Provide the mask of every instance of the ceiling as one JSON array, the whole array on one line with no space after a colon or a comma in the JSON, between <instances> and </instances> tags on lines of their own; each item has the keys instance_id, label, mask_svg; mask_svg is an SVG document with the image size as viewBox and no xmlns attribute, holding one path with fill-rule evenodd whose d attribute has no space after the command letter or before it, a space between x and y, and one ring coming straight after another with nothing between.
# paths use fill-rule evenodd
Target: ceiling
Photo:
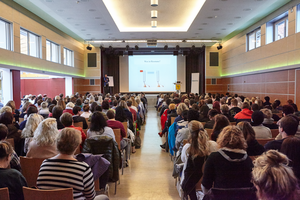
<instances>
[{"instance_id":1,"label":"ceiling","mask_svg":"<svg viewBox=\"0 0 300 200\"><path fill-rule=\"evenodd\" d=\"M99 40L185 40L222 40L227 38L234 33L238 33L284 5L292 0L185 0L158 0L158 7L151 7L150 0L48 0L13 0L64 32L78 40L90 41ZM157 28L151 28L151 10L158 10L157 24ZM96 43L90 42L95 46L104 46L125 47L124 43ZM162 47L167 44L170 48L178 44L178 42L171 43L161 42L157 47ZM129 43L132 47L137 44L141 47L146 47L146 42L141 43ZM190 43L180 43L180 47L190 47L192 42ZM205 43L206 46L212 46L215 42ZM205 44L204 43L194 43L196 47Z\"/></svg>"}]
</instances>

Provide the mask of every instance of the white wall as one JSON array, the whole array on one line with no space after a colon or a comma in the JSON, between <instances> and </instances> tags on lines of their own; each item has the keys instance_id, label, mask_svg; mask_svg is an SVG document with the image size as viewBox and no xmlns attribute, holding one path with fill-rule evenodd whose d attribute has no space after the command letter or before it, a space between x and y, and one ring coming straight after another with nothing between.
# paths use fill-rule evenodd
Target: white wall
<instances>
[{"instance_id":1,"label":"white wall","mask_svg":"<svg viewBox=\"0 0 300 200\"><path fill-rule=\"evenodd\" d=\"M65 96L71 96L73 93L73 84L72 77L65 77Z\"/></svg>"},{"instance_id":2,"label":"white wall","mask_svg":"<svg viewBox=\"0 0 300 200\"><path fill-rule=\"evenodd\" d=\"M4 69L0 69L1 72L2 70L2 89L3 99L1 99L2 103L5 104L9 101L13 99L12 83L12 79L10 69L8 69L2 68Z\"/></svg>"}]
</instances>

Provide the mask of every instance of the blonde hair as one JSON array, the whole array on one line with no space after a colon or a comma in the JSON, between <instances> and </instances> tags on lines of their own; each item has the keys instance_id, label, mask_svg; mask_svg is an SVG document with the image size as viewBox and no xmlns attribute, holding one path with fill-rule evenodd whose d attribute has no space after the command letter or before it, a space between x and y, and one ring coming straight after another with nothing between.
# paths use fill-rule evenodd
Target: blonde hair
<instances>
[{"instance_id":1,"label":"blonde hair","mask_svg":"<svg viewBox=\"0 0 300 200\"><path fill-rule=\"evenodd\" d=\"M258 197L267 200L292 200L298 188L298 182L291 168L287 166L289 161L286 155L275 150L269 150L257 158L254 162L254 167L252 173L252 181L257 188L258 186Z\"/></svg>"},{"instance_id":2,"label":"blonde hair","mask_svg":"<svg viewBox=\"0 0 300 200\"><path fill-rule=\"evenodd\" d=\"M135 99L138 106L141 101L139 96L138 95Z\"/></svg>"},{"instance_id":3,"label":"blonde hair","mask_svg":"<svg viewBox=\"0 0 300 200\"><path fill-rule=\"evenodd\" d=\"M247 144L242 132L238 127L229 125L224 128L223 129L219 135L217 141L218 144L220 149L221 148L226 147L232 149L239 149L246 150L247 148Z\"/></svg>"},{"instance_id":4,"label":"blonde hair","mask_svg":"<svg viewBox=\"0 0 300 200\"><path fill-rule=\"evenodd\" d=\"M12 112L15 112L15 107L16 109L15 102L12 100L11 100L7 102L6 106L8 106L12 108Z\"/></svg>"},{"instance_id":5,"label":"blonde hair","mask_svg":"<svg viewBox=\"0 0 300 200\"><path fill-rule=\"evenodd\" d=\"M71 102L70 102L65 106L67 107L74 108L76 106Z\"/></svg>"},{"instance_id":6,"label":"blonde hair","mask_svg":"<svg viewBox=\"0 0 300 200\"><path fill-rule=\"evenodd\" d=\"M65 128L61 130L57 137L56 143L57 149L60 153L70 155L72 155L81 143L82 141L82 139L80 131L73 128Z\"/></svg>"},{"instance_id":7,"label":"blonde hair","mask_svg":"<svg viewBox=\"0 0 300 200\"><path fill-rule=\"evenodd\" d=\"M57 102L57 106L60 106L64 111L66 107L66 106L64 101L62 100L58 100Z\"/></svg>"},{"instance_id":8,"label":"blonde hair","mask_svg":"<svg viewBox=\"0 0 300 200\"><path fill-rule=\"evenodd\" d=\"M269 109L266 108L259 110L263 112L263 113L266 117L268 119L272 118L272 111Z\"/></svg>"},{"instance_id":9,"label":"blonde hair","mask_svg":"<svg viewBox=\"0 0 300 200\"><path fill-rule=\"evenodd\" d=\"M48 145L50 146L54 144L58 134L57 123L55 118L47 118L40 123L34 133L34 137L33 138L39 146L44 146Z\"/></svg>"},{"instance_id":10,"label":"blonde hair","mask_svg":"<svg viewBox=\"0 0 300 200\"><path fill-rule=\"evenodd\" d=\"M173 103L172 102L169 106L169 110L174 110L176 107L177 106Z\"/></svg>"},{"instance_id":11,"label":"blonde hair","mask_svg":"<svg viewBox=\"0 0 300 200\"><path fill-rule=\"evenodd\" d=\"M5 106L1 108L0 111L0 115L6 112L8 112L12 113L12 108L9 106Z\"/></svg>"},{"instance_id":12,"label":"blonde hair","mask_svg":"<svg viewBox=\"0 0 300 200\"><path fill-rule=\"evenodd\" d=\"M209 139L207 133L204 131L202 123L198 121L194 120L193 119L190 123L189 121L188 127L190 134L189 141L191 144L187 151L190 156L192 156L192 159L196 158L198 156L202 156L200 157L207 156L209 153L209 142L208 144Z\"/></svg>"},{"instance_id":13,"label":"blonde hair","mask_svg":"<svg viewBox=\"0 0 300 200\"><path fill-rule=\"evenodd\" d=\"M181 115L184 110L188 110L188 108L185 103L180 103L177 108L177 114L180 115Z\"/></svg>"},{"instance_id":14,"label":"blonde hair","mask_svg":"<svg viewBox=\"0 0 300 200\"><path fill-rule=\"evenodd\" d=\"M132 101L132 105L136 107L138 107L138 105L134 97L135 96L131 96L130 98Z\"/></svg>"},{"instance_id":15,"label":"blonde hair","mask_svg":"<svg viewBox=\"0 0 300 200\"><path fill-rule=\"evenodd\" d=\"M25 138L33 137L34 135L34 133L38 126L44 119L42 116L36 113L31 113L26 122L25 128L22 131L22 137Z\"/></svg>"},{"instance_id":16,"label":"blonde hair","mask_svg":"<svg viewBox=\"0 0 300 200\"><path fill-rule=\"evenodd\" d=\"M119 106L125 107L124 108L129 110L129 109L126 102L123 100L121 100L119 104Z\"/></svg>"}]
</instances>

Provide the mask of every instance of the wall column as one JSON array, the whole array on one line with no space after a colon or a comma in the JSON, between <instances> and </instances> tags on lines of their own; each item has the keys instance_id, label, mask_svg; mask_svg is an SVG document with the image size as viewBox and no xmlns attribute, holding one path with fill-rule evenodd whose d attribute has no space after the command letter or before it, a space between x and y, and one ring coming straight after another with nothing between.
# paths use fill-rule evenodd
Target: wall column
<instances>
[{"instance_id":1,"label":"wall column","mask_svg":"<svg viewBox=\"0 0 300 200\"><path fill-rule=\"evenodd\" d=\"M16 108L19 108L21 104L21 86L20 71L18 70L11 70L12 83L13 99L15 102Z\"/></svg>"}]
</instances>

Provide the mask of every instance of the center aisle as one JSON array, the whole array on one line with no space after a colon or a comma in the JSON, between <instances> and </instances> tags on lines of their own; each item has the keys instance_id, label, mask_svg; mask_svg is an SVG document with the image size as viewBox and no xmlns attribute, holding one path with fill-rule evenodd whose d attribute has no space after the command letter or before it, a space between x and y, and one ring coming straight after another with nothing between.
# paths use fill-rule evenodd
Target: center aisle
<instances>
[{"instance_id":1,"label":"center aisle","mask_svg":"<svg viewBox=\"0 0 300 200\"><path fill-rule=\"evenodd\" d=\"M162 151L159 145L162 144L162 139L158 136L160 120L155 109L150 108L147 113L146 124L142 128L140 136L142 140L142 144L141 149L137 149L135 154L131 154L131 159L129 162L129 167L124 169L124 175L122 175L120 170L120 185L117 186L117 194L114 196L114 184L109 184L110 188L110 199L127 200L149 200L160 199L165 200L172 199L179 200L180 198L175 186L175 181L172 176L173 166L172 162L168 153Z\"/></svg>"}]
</instances>

